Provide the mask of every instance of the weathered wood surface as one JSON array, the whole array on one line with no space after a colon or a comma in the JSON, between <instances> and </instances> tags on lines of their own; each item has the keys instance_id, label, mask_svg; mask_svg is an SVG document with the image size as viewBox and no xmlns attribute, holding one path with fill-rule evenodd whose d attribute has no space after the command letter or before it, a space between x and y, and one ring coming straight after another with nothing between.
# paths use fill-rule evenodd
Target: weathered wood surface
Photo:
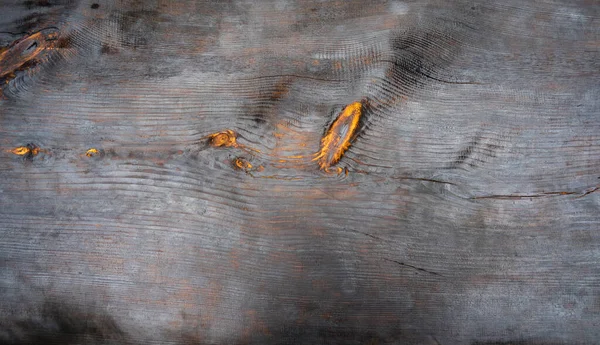
<instances>
[{"instance_id":1,"label":"weathered wood surface","mask_svg":"<svg viewBox=\"0 0 600 345\"><path fill-rule=\"evenodd\" d=\"M5 344L489 344L600 344L600 6L596 0L506 1L115 1L0 1L2 99L0 107L0 343ZM352 145L327 172L316 161L323 136L343 108L360 101L364 110ZM210 137L229 130L233 137Z\"/></svg>"}]
</instances>

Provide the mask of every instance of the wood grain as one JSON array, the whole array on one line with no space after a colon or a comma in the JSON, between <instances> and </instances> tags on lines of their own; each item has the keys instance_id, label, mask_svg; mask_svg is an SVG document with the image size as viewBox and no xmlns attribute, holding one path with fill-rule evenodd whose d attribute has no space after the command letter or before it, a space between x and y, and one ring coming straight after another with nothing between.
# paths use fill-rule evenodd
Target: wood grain
<instances>
[{"instance_id":1,"label":"wood grain","mask_svg":"<svg viewBox=\"0 0 600 345\"><path fill-rule=\"evenodd\" d=\"M596 344L600 342L600 8L592 1L435 1L287 1L95 0L4 1L0 2L0 77L3 83L0 113L0 344ZM327 131L348 105L364 101L356 134L333 169L321 169L316 159ZM38 38L50 31L50 40Z\"/></svg>"}]
</instances>

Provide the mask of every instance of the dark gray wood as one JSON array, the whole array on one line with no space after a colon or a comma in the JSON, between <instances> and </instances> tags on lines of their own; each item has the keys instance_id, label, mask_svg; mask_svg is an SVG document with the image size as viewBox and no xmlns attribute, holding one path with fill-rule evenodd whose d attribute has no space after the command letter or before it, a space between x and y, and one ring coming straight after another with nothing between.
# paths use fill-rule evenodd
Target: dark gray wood
<instances>
[{"instance_id":1,"label":"dark gray wood","mask_svg":"<svg viewBox=\"0 0 600 345\"><path fill-rule=\"evenodd\" d=\"M0 78L3 82L0 119L0 344L600 344L600 5L592 0L416 1L146 1L0 1ZM364 105L358 133L338 164L324 172L315 160L323 135L346 105L361 101ZM236 141L218 146L213 134L230 130Z\"/></svg>"}]
</instances>

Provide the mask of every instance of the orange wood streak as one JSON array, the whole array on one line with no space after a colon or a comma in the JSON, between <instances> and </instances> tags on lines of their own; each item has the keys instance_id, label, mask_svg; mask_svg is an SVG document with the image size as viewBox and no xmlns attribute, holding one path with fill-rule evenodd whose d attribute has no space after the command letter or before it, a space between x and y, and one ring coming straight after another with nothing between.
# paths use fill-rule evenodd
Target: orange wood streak
<instances>
[{"instance_id":1,"label":"orange wood streak","mask_svg":"<svg viewBox=\"0 0 600 345\"><path fill-rule=\"evenodd\" d=\"M351 146L351 142L357 130L362 112L362 102L354 102L347 106L329 128L326 134L321 141L321 149L315 159L317 160L321 169L327 170L341 159L347 149Z\"/></svg>"}]
</instances>

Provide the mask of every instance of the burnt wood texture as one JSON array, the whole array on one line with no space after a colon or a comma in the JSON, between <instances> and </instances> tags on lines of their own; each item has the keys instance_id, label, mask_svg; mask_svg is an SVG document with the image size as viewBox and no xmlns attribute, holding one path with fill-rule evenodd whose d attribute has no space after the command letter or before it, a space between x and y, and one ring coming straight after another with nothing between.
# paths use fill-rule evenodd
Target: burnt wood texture
<instances>
[{"instance_id":1,"label":"burnt wood texture","mask_svg":"<svg viewBox=\"0 0 600 345\"><path fill-rule=\"evenodd\" d=\"M120 0L0 0L0 344L510 344L600 344L600 4L593 0L258 1Z\"/></svg>"}]
</instances>

